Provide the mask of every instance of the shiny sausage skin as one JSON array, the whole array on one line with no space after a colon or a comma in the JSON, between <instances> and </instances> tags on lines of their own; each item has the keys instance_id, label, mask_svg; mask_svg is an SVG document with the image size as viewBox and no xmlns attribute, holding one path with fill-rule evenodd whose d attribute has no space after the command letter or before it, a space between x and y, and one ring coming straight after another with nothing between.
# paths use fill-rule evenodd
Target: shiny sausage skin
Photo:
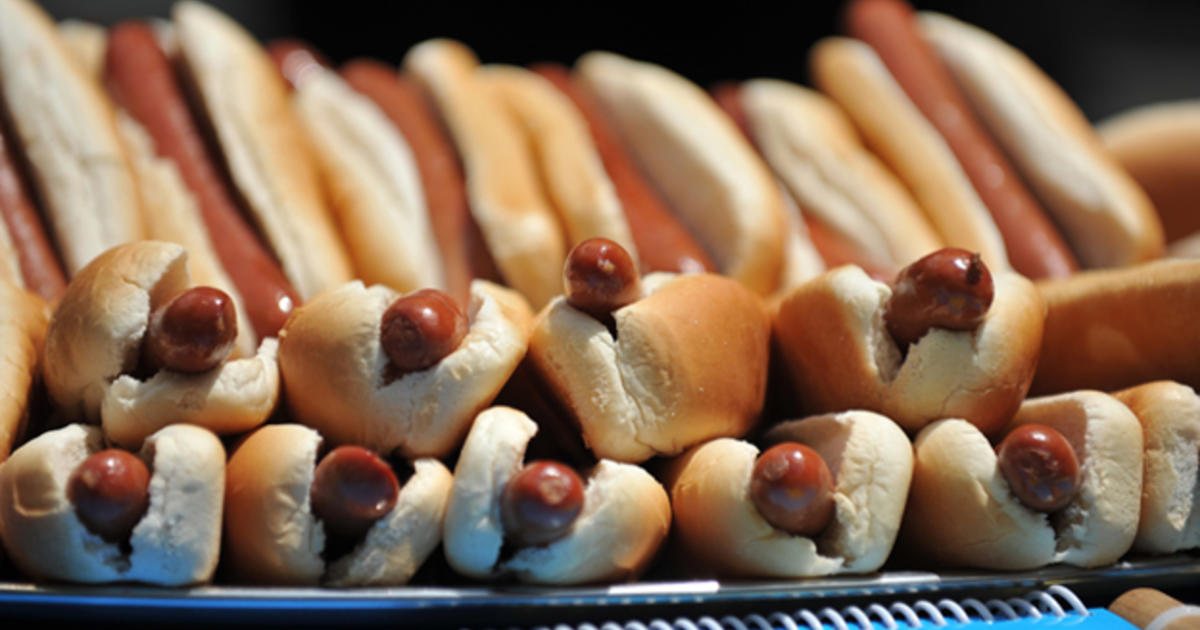
<instances>
[{"instance_id":1,"label":"shiny sausage skin","mask_svg":"<svg viewBox=\"0 0 1200 630\"><path fill-rule=\"evenodd\" d=\"M901 271L892 287L892 295L886 304L884 318L887 328L899 347L904 351L934 327L956 330L973 330L982 322L994 298L994 286L990 273L978 254L957 248L944 248L919 259Z\"/></svg>"},{"instance_id":2,"label":"shiny sausage skin","mask_svg":"<svg viewBox=\"0 0 1200 630\"><path fill-rule=\"evenodd\" d=\"M144 462L128 452L112 449L94 453L84 460L73 472L67 483L67 497L74 507L79 520L91 531L107 541L115 543L127 540L133 528L141 519L149 504L149 488L150 474Z\"/></svg>"},{"instance_id":3,"label":"shiny sausage skin","mask_svg":"<svg viewBox=\"0 0 1200 630\"><path fill-rule=\"evenodd\" d=\"M174 371L192 373L207 371L221 365L232 353L237 335L237 322L236 309L230 296L222 291L209 287L195 287L178 294L156 308L152 314L143 344L144 355L151 366Z\"/></svg>"},{"instance_id":4,"label":"shiny sausage skin","mask_svg":"<svg viewBox=\"0 0 1200 630\"><path fill-rule=\"evenodd\" d=\"M750 497L760 513L771 525L795 535L815 536L825 529L833 518L834 504L832 493L833 478L825 462L817 452L809 447L795 442L784 442L773 447L761 454L755 463L750 479Z\"/></svg>"},{"instance_id":5,"label":"shiny sausage skin","mask_svg":"<svg viewBox=\"0 0 1200 630\"><path fill-rule=\"evenodd\" d=\"M1049 513L1064 508L1074 499L1080 484L1080 467L1075 451L1063 435L1053 428L1044 425L1031 424L1019 426L1009 433L997 448L998 465L1014 494L1026 506L1037 511Z\"/></svg>"},{"instance_id":6,"label":"shiny sausage skin","mask_svg":"<svg viewBox=\"0 0 1200 630\"><path fill-rule=\"evenodd\" d=\"M381 458L370 450L357 446L342 446L332 450L317 464L310 492L313 513L324 523L326 532L331 535L359 538L379 519L388 514L396 506L400 485L392 468Z\"/></svg>"},{"instance_id":7,"label":"shiny sausage skin","mask_svg":"<svg viewBox=\"0 0 1200 630\"><path fill-rule=\"evenodd\" d=\"M315 67L330 67L328 61L313 47L297 39L285 38L274 40L267 45L266 51L289 84L294 88L298 87L303 81L303 77Z\"/></svg>"},{"instance_id":8,"label":"shiny sausage skin","mask_svg":"<svg viewBox=\"0 0 1200 630\"><path fill-rule=\"evenodd\" d=\"M9 141L10 128L4 125L0 114L0 212L16 251L24 285L48 301L53 301L62 293L66 285L65 273L55 253L29 193L29 189L23 182L15 147Z\"/></svg>"},{"instance_id":9,"label":"shiny sausage skin","mask_svg":"<svg viewBox=\"0 0 1200 630\"><path fill-rule=\"evenodd\" d=\"M640 278L636 265L625 249L613 241L599 236L582 241L572 249L564 265L564 290L567 301L572 306L604 321L610 319L612 312L639 299L642 294Z\"/></svg>"},{"instance_id":10,"label":"shiny sausage skin","mask_svg":"<svg viewBox=\"0 0 1200 630\"><path fill-rule=\"evenodd\" d=\"M572 469L556 462L543 460L529 463L505 485L501 498L501 511L502 523L506 536L520 545L544 545L563 537L568 533L583 508L583 484L577 473Z\"/></svg>"},{"instance_id":11,"label":"shiny sausage skin","mask_svg":"<svg viewBox=\"0 0 1200 630\"><path fill-rule=\"evenodd\" d=\"M647 271L696 272L715 272L716 267L708 254L686 228L672 213L665 201L642 172L622 143L615 131L606 121L600 106L584 86L572 80L567 69L557 65L543 64L531 69L548 80L572 100L587 122L592 138L605 169L615 189L631 229L635 244Z\"/></svg>"},{"instance_id":12,"label":"shiny sausage skin","mask_svg":"<svg viewBox=\"0 0 1200 630\"><path fill-rule=\"evenodd\" d=\"M992 216L1004 239L1007 253L1015 269L1030 278L1065 277L1078 269L1078 264L1063 238L1005 156L976 117L948 71L918 32L912 8L902 0L855 0L848 6L845 16L846 32L871 46L910 99L944 138Z\"/></svg>"},{"instance_id":13,"label":"shiny sausage skin","mask_svg":"<svg viewBox=\"0 0 1200 630\"><path fill-rule=\"evenodd\" d=\"M235 202L227 182L215 163L198 128L167 58L147 25L128 21L111 29L105 59L105 76L109 93L117 103L145 128L154 141L157 154L174 162L187 186L195 198L219 259L242 297L248 315L259 337L275 336L300 300L270 252L263 245Z\"/></svg>"},{"instance_id":14,"label":"shiny sausage skin","mask_svg":"<svg viewBox=\"0 0 1200 630\"><path fill-rule=\"evenodd\" d=\"M396 369L405 373L423 370L435 365L459 346L468 329L468 321L464 312L450 295L435 289L422 289L399 298L389 306L382 317L381 326L381 345Z\"/></svg>"},{"instance_id":15,"label":"shiny sausage skin","mask_svg":"<svg viewBox=\"0 0 1200 630\"><path fill-rule=\"evenodd\" d=\"M480 229L471 216L463 171L456 151L434 109L419 84L398 73L397 69L374 60L360 59L345 64L339 72L351 87L373 101L397 128L406 140L415 159L420 175L432 228L442 255L448 292L461 304L469 303L469 285L473 277L499 281L500 275L489 253Z\"/></svg>"}]
</instances>

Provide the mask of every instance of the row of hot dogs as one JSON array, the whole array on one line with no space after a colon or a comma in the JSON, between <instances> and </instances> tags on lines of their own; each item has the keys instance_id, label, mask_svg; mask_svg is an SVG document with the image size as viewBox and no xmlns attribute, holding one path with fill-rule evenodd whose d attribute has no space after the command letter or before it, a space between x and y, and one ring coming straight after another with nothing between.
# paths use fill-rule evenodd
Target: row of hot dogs
<instances>
[{"instance_id":1,"label":"row of hot dogs","mask_svg":"<svg viewBox=\"0 0 1200 630\"><path fill-rule=\"evenodd\" d=\"M813 50L814 75L823 92L762 80L707 93L663 68L604 53L587 54L574 69L481 66L462 44L438 39L414 46L401 74L379 62L355 61L335 72L307 47L288 41L264 49L229 18L200 3L178 4L171 24L124 23L107 31L55 24L25 0L0 0L0 87L6 112L0 177L6 346L3 451L18 447L0 467L0 534L12 563L34 579L190 584L212 580L220 551L231 579L261 583L398 584L408 581L440 543L451 567L466 577L572 583L624 579L641 574L672 535L681 568L720 575L800 576L876 571L897 549L941 566L1022 569L1057 562L1098 567L1137 549L1158 554L1197 546L1193 512L1200 419L1191 307L1200 297L1200 266L1184 261L1145 263L1163 250L1161 224L1139 186L1102 149L1080 114L1024 57L989 35L940 15L919 18L894 0L856 0L846 11L850 39L828 39ZM585 462L586 474L550 460L524 461L536 451ZM29 394L44 385L49 410L30 409Z\"/></svg>"}]
</instances>

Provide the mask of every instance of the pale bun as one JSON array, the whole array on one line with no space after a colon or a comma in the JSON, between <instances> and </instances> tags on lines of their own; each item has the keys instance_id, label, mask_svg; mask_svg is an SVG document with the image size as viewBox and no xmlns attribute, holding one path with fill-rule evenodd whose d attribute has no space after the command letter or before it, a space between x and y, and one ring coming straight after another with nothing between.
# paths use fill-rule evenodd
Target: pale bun
<instances>
[{"instance_id":1,"label":"pale bun","mask_svg":"<svg viewBox=\"0 0 1200 630\"><path fill-rule=\"evenodd\" d=\"M1094 390L1026 400L1007 429L1032 422L1056 428L1068 440L1080 461L1081 481L1076 498L1052 517L1021 505L999 470L993 445L974 426L960 419L939 420L923 429L914 442L916 462L900 542L916 557L922 557L938 567L964 567L1005 570L1030 569L1059 562L1081 567L1094 567L1113 563L1129 549L1137 530L1142 483L1142 434L1135 415L1115 398Z\"/></svg>"},{"instance_id":2,"label":"pale bun","mask_svg":"<svg viewBox=\"0 0 1200 630\"><path fill-rule=\"evenodd\" d=\"M537 318L530 341L529 357L550 390L581 428L583 440L597 457L638 463L657 455L674 455L699 442L718 437L738 437L751 430L764 404L770 331L765 306L757 296L735 280L715 275L654 273L643 279L644 297L614 312L615 337L600 320L571 306L564 298L556 298Z\"/></svg>"},{"instance_id":3,"label":"pale bun","mask_svg":"<svg viewBox=\"0 0 1200 630\"><path fill-rule=\"evenodd\" d=\"M97 80L103 76L104 60L105 51L107 46L107 32L105 27L95 23L74 19L64 19L57 24L57 30L64 44L74 57L84 69L87 75Z\"/></svg>"},{"instance_id":4,"label":"pale bun","mask_svg":"<svg viewBox=\"0 0 1200 630\"><path fill-rule=\"evenodd\" d=\"M1164 233L1149 198L1103 147L1093 127L1071 99L1025 55L988 32L941 14L921 13L918 19L919 29L948 68L978 115L1055 221L1082 264L1087 267L1122 267L1162 256Z\"/></svg>"},{"instance_id":5,"label":"pale bun","mask_svg":"<svg viewBox=\"0 0 1200 630\"><path fill-rule=\"evenodd\" d=\"M751 474L760 450L747 442L721 437L696 447L670 464L668 475L676 532L689 558L722 575L795 578L842 573L865 573L877 570L887 559L900 527L913 466L912 446L903 431L888 418L867 411L849 411L779 424L765 435L768 442L796 441L811 447L822 456L834 478L835 514L829 526L816 537L792 535L771 525L757 510L749 493Z\"/></svg>"},{"instance_id":6,"label":"pale bun","mask_svg":"<svg viewBox=\"0 0 1200 630\"><path fill-rule=\"evenodd\" d=\"M509 479L521 470L529 441L538 431L537 425L519 410L496 406L478 415L458 459L444 530L444 550L451 567L469 578L488 579L512 575L525 582L560 585L630 579L643 572L668 534L672 513L663 487L641 467L602 460L584 477L583 510L566 536L548 544L516 548L511 554L502 554L506 543L500 515L500 498Z\"/></svg>"},{"instance_id":7,"label":"pale bun","mask_svg":"<svg viewBox=\"0 0 1200 630\"><path fill-rule=\"evenodd\" d=\"M0 463L6 458L13 447L22 437L27 424L29 398L34 384L48 320L48 307L39 297L0 279L0 348L4 349L4 356L0 363Z\"/></svg>"},{"instance_id":8,"label":"pale bun","mask_svg":"<svg viewBox=\"0 0 1200 630\"><path fill-rule=\"evenodd\" d=\"M234 580L269 585L325 585L338 587L406 584L440 542L443 519L452 481L450 473L438 460L424 458L413 462L414 472L400 490L395 507L373 525L351 551L327 564L323 554L327 539L323 523L311 512L310 490L323 440L316 431L296 424L265 425L241 441L228 460L225 521L226 561Z\"/></svg>"},{"instance_id":9,"label":"pale bun","mask_svg":"<svg viewBox=\"0 0 1200 630\"><path fill-rule=\"evenodd\" d=\"M1113 395L1132 410L1141 423L1144 441L1144 469L1139 526L1132 548L1145 553L1162 554L1200 547L1200 511L1196 500L1200 471L1200 399L1192 387L1169 381L1156 381L1117 392Z\"/></svg>"},{"instance_id":10,"label":"pale bun","mask_svg":"<svg viewBox=\"0 0 1200 630\"><path fill-rule=\"evenodd\" d=\"M128 373L137 367L142 342L153 308L191 286L187 266L187 251L180 245L157 241L139 241L111 249L95 259L71 281L51 316L42 361L43 376L52 401L65 421L103 422L107 436L124 446L135 449L146 436L161 427L176 422L194 423L224 434L242 433L264 422L276 405L279 389L274 339L265 340L255 356L230 360L213 370L192 374L170 373L162 369L143 382Z\"/></svg>"},{"instance_id":11,"label":"pale bun","mask_svg":"<svg viewBox=\"0 0 1200 630\"><path fill-rule=\"evenodd\" d=\"M137 582L167 586L197 584L211 580L218 561L225 476L225 451L215 434L193 425L169 425L148 438L138 454L151 471L148 510L132 531L128 551L99 537L81 523L65 491L73 470L91 454L104 449L100 428L75 424L45 433L23 445L0 467L0 528L10 560L24 573L34 579L92 583Z\"/></svg>"},{"instance_id":12,"label":"pale bun","mask_svg":"<svg viewBox=\"0 0 1200 630\"><path fill-rule=\"evenodd\" d=\"M1008 421L1026 395L1038 358L1045 307L1032 282L1013 272L993 271L994 301L980 326L972 332L935 328L910 347L904 357L885 326L883 316L892 290L888 285L871 279L857 266L845 266L830 271L784 296L775 312L773 334L795 397L809 414L857 408L868 409L884 414L912 433L933 421L947 417L963 417L990 435Z\"/></svg>"},{"instance_id":13,"label":"pale bun","mask_svg":"<svg viewBox=\"0 0 1200 630\"><path fill-rule=\"evenodd\" d=\"M349 258L323 200L314 164L290 105L285 82L264 50L242 26L208 5L188 0L175 4L172 13L180 55L195 86L200 105L212 127L234 185L280 263L285 275L304 300L324 289L341 284L353 277Z\"/></svg>"},{"instance_id":14,"label":"pale bun","mask_svg":"<svg viewBox=\"0 0 1200 630\"><path fill-rule=\"evenodd\" d=\"M324 292L295 310L281 333L279 360L288 406L295 420L315 428L334 445L359 444L387 454L397 449L406 456L446 456L459 446L476 414L492 401L519 364L526 351L532 314L525 300L516 292L479 279L471 284L471 302L463 308L470 326L459 347L433 367L388 381L391 363L380 342L381 316L401 294L385 286L366 287L358 280Z\"/></svg>"}]
</instances>

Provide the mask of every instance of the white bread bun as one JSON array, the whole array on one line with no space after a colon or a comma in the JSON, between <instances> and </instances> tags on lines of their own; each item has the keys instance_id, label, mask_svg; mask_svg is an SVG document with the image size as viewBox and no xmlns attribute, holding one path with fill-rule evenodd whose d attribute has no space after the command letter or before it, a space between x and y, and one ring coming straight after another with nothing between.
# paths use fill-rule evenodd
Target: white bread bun
<instances>
[{"instance_id":1,"label":"white bread bun","mask_svg":"<svg viewBox=\"0 0 1200 630\"><path fill-rule=\"evenodd\" d=\"M946 244L979 252L993 272L1009 267L1004 241L986 206L979 197L947 143L907 96L870 45L850 38L830 37L819 41L810 52L811 75L816 86L840 105L857 127L868 145L906 185Z\"/></svg>"},{"instance_id":2,"label":"white bread bun","mask_svg":"<svg viewBox=\"0 0 1200 630\"><path fill-rule=\"evenodd\" d=\"M913 553L943 567L967 567L1006 570L1030 569L1059 562L1081 567L1096 567L1114 562L1130 548L1137 530L1142 481L1142 433L1136 417L1128 408L1109 395L1093 391L1078 392L1026 400L1008 428L1035 422L1059 430L1072 446L1080 462L1081 485L1073 502L1051 516L1027 508L1016 498L999 469L992 443L972 425L960 419L941 420L927 426L915 440L915 466L901 538Z\"/></svg>"},{"instance_id":3,"label":"white bread bun","mask_svg":"<svg viewBox=\"0 0 1200 630\"><path fill-rule=\"evenodd\" d=\"M444 550L451 567L466 576L485 580L511 574L526 582L561 585L629 579L643 572L668 534L671 516L667 495L660 484L640 467L602 460L586 475L582 510L567 536L545 545L520 547L510 555L501 555L506 542L500 515L500 498L508 481L521 470L527 445L538 429L536 424L518 410L494 406L478 415L458 459L444 530Z\"/></svg>"},{"instance_id":4,"label":"white bread bun","mask_svg":"<svg viewBox=\"0 0 1200 630\"><path fill-rule=\"evenodd\" d=\"M676 455L692 445L713 438L745 435L757 420L764 402L770 332L765 307L757 296L735 280L712 274L683 274L654 273L643 279L644 297L614 312L616 335L611 334L602 322L558 297L537 318L530 341L530 359L552 392L581 427L584 441L597 457L637 463L658 455Z\"/></svg>"},{"instance_id":5,"label":"white bread bun","mask_svg":"<svg viewBox=\"0 0 1200 630\"><path fill-rule=\"evenodd\" d=\"M0 462L4 461L13 447L22 436L26 427L29 396L35 380L39 358L43 345L48 319L48 307L39 297L0 279L0 348L4 348L4 356L0 363L0 442Z\"/></svg>"},{"instance_id":6,"label":"white bread bun","mask_svg":"<svg viewBox=\"0 0 1200 630\"><path fill-rule=\"evenodd\" d=\"M1144 445L1144 471L1139 525L1133 548L1144 553L1163 554L1200 547L1200 504L1196 500L1200 476L1200 398L1191 387L1170 381L1156 381L1118 392L1113 395L1132 410L1141 423Z\"/></svg>"},{"instance_id":7,"label":"white bread bun","mask_svg":"<svg viewBox=\"0 0 1200 630\"><path fill-rule=\"evenodd\" d=\"M525 300L515 292L478 279L471 284L471 302L464 308L470 327L458 348L432 367L388 381L390 361L380 342L381 316L401 294L381 285L366 287L357 280L325 292L294 311L281 333L279 360L289 409L297 421L315 428L334 445L357 444L388 454L397 449L406 456L448 456L461 442L476 414L490 403L519 364L526 351L532 314Z\"/></svg>"},{"instance_id":8,"label":"white bread bun","mask_svg":"<svg viewBox=\"0 0 1200 630\"><path fill-rule=\"evenodd\" d=\"M242 433L264 422L276 405L279 389L274 339L265 340L255 356L230 360L214 370L190 375L159 371L143 383L130 374L138 364L142 341L155 307L191 286L185 249L178 244L155 241L141 241L114 248L98 257L71 281L50 318L42 364L43 376L52 401L67 421L102 422L109 437L127 448L136 448L142 439L160 427L177 422L198 424L223 434Z\"/></svg>"},{"instance_id":9,"label":"white bread bun","mask_svg":"<svg viewBox=\"0 0 1200 630\"><path fill-rule=\"evenodd\" d=\"M55 25L38 5L28 0L0 0L0 93L15 132L14 145L21 147L31 167L32 180L47 208L48 219L68 274L76 273L96 256L113 246L143 237L140 203L136 186L117 135L112 107L96 81L61 40Z\"/></svg>"},{"instance_id":10,"label":"white bread bun","mask_svg":"<svg viewBox=\"0 0 1200 630\"><path fill-rule=\"evenodd\" d=\"M865 573L877 570L888 557L899 530L913 467L912 447L903 431L892 421L873 412L851 411L782 423L767 433L767 442L795 441L813 448L822 456L834 477L835 514L829 526L816 537L794 536L769 524L758 511L750 495L750 480L759 449L747 442L722 437L696 447L672 463L668 474L676 531L687 553L721 575L794 578L841 573Z\"/></svg>"},{"instance_id":11,"label":"white bread bun","mask_svg":"<svg viewBox=\"0 0 1200 630\"><path fill-rule=\"evenodd\" d=\"M278 260L289 281L304 300L327 288L336 286L353 278L349 258L323 200L311 155L289 104L290 98L283 79L264 50L244 28L220 12L200 2L185 1L175 4L172 12L180 53L194 83L205 115L213 128L233 182Z\"/></svg>"},{"instance_id":12,"label":"white bread bun","mask_svg":"<svg viewBox=\"0 0 1200 630\"><path fill-rule=\"evenodd\" d=\"M596 96L633 155L682 220L713 257L721 273L737 279L762 296L778 289L783 266L786 228L781 192L770 172L732 120L695 84L663 67L604 52L591 52L578 59L575 72Z\"/></svg>"},{"instance_id":13,"label":"white bread bun","mask_svg":"<svg viewBox=\"0 0 1200 630\"><path fill-rule=\"evenodd\" d=\"M443 519L452 481L450 473L439 461L424 457L413 462L414 472L401 488L394 509L376 521L351 551L327 565L322 555L327 540L324 525L312 512L310 493L322 440L317 431L295 424L266 425L245 438L228 459L225 522L226 559L234 579L262 584L279 585L325 584L333 587L406 584L440 542Z\"/></svg>"},{"instance_id":14,"label":"white bread bun","mask_svg":"<svg viewBox=\"0 0 1200 630\"><path fill-rule=\"evenodd\" d=\"M212 579L219 555L223 495L225 483L225 452L219 440L210 431L190 425L171 425L149 437L138 454L150 470L149 509L131 532L129 553L99 537L80 522L65 490L76 467L92 454L104 449L100 428L81 425L70 425L41 435L20 447L0 468L0 529L8 555L21 571L35 579L93 583L136 582L168 586L203 583Z\"/></svg>"},{"instance_id":15,"label":"white bread bun","mask_svg":"<svg viewBox=\"0 0 1200 630\"><path fill-rule=\"evenodd\" d=\"M963 417L991 435L1013 416L1029 388L1038 359L1045 308L1033 284L1017 273L992 271L995 298L984 320L975 331L955 331L936 327L909 348L905 357L888 332L883 317L892 287L871 279L857 266L845 266L830 271L783 297L776 310L773 333L797 399L810 414L857 408L873 410L888 416L911 433L943 417Z\"/></svg>"},{"instance_id":16,"label":"white bread bun","mask_svg":"<svg viewBox=\"0 0 1200 630\"><path fill-rule=\"evenodd\" d=\"M518 123L477 75L478 61L467 47L455 40L429 40L414 46L406 55L404 66L431 94L457 148L463 164L470 210L505 283L521 292L535 308L540 308L561 292L561 266L567 254L561 227L544 189L529 144Z\"/></svg>"},{"instance_id":17,"label":"white bread bun","mask_svg":"<svg viewBox=\"0 0 1200 630\"><path fill-rule=\"evenodd\" d=\"M74 19L66 19L58 22L57 29L63 42L71 53L85 70L86 74L96 80L103 78L104 58L107 45L107 32L105 27L95 23Z\"/></svg>"},{"instance_id":18,"label":"white bread bun","mask_svg":"<svg viewBox=\"0 0 1200 630\"><path fill-rule=\"evenodd\" d=\"M1161 257L1163 246L1163 231L1150 200L1138 185L1105 150L1092 126L1071 99L1024 54L986 31L939 13L921 13L918 18L919 30L951 72L977 114L1043 204L1085 267L1118 267Z\"/></svg>"}]
</instances>

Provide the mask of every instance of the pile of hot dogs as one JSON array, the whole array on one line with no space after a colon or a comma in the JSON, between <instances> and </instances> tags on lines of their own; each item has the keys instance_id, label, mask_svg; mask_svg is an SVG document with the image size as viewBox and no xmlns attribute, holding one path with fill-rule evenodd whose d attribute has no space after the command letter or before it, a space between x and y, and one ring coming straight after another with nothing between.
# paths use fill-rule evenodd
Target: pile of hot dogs
<instances>
[{"instance_id":1,"label":"pile of hot dogs","mask_svg":"<svg viewBox=\"0 0 1200 630\"><path fill-rule=\"evenodd\" d=\"M1164 227L1147 196L1061 91L1023 55L990 35L943 15L917 15L899 0L854 0L846 7L845 36L822 40L810 54L817 91L771 79L721 86L710 94L665 68L596 51L571 68L481 65L464 44L440 39L414 45L399 67L362 59L335 69L300 41L260 44L227 16L192 0L176 5L171 21L56 25L30 0L0 0L0 333L5 359L0 365L0 533L10 565L34 580L190 585L219 579L258 584L394 585L409 582L435 551L464 579L566 584L634 579L654 564L669 576L794 577L878 571L883 565L1020 569L1060 562L1094 568L1130 553L1169 553L1200 546L1196 485L1200 460L1200 325L1200 263L1164 259Z\"/></svg>"}]
</instances>

